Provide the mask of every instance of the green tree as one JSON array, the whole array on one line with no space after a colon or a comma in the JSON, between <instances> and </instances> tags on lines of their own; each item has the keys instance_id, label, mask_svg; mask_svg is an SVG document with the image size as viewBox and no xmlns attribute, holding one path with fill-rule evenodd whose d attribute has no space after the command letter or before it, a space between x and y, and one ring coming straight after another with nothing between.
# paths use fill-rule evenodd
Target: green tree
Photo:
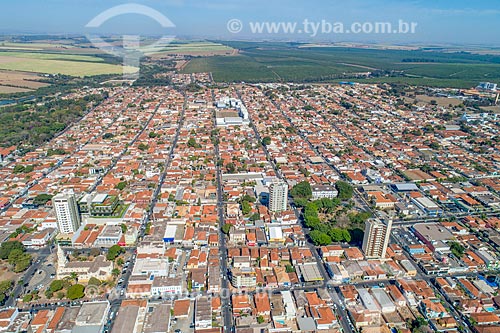
<instances>
[{"instance_id":1,"label":"green tree","mask_svg":"<svg viewBox=\"0 0 500 333\"><path fill-rule=\"evenodd\" d=\"M262 144L266 146L270 145L272 142L272 141L271 137L267 136L262 139Z\"/></svg>"},{"instance_id":2,"label":"green tree","mask_svg":"<svg viewBox=\"0 0 500 333\"><path fill-rule=\"evenodd\" d=\"M263 324L265 321L264 317L261 315L260 314L257 318L258 325L259 324Z\"/></svg>"},{"instance_id":3,"label":"green tree","mask_svg":"<svg viewBox=\"0 0 500 333\"><path fill-rule=\"evenodd\" d=\"M42 206L46 204L47 202L51 200L53 196L48 194L38 194L33 200L33 204L35 205Z\"/></svg>"},{"instance_id":4,"label":"green tree","mask_svg":"<svg viewBox=\"0 0 500 333\"><path fill-rule=\"evenodd\" d=\"M99 286L101 285L101 281L98 279L94 277L91 277L88 282L88 285Z\"/></svg>"},{"instance_id":5,"label":"green tree","mask_svg":"<svg viewBox=\"0 0 500 333\"><path fill-rule=\"evenodd\" d=\"M250 204L246 201L243 201L241 205L242 207L242 211L243 215L246 215L250 213L251 212L251 208Z\"/></svg>"},{"instance_id":6,"label":"green tree","mask_svg":"<svg viewBox=\"0 0 500 333\"><path fill-rule=\"evenodd\" d=\"M338 181L336 184L336 187L339 193L338 196L339 199L343 201L346 201L352 198L353 194L353 187L349 184L346 182L342 181Z\"/></svg>"},{"instance_id":7,"label":"green tree","mask_svg":"<svg viewBox=\"0 0 500 333\"><path fill-rule=\"evenodd\" d=\"M70 286L67 291L66 296L71 300L79 299L83 297L84 297L84 291L85 287L83 285L79 284L75 284L75 285Z\"/></svg>"},{"instance_id":8,"label":"green tree","mask_svg":"<svg viewBox=\"0 0 500 333\"><path fill-rule=\"evenodd\" d=\"M305 181L299 183L292 187L291 191L290 189L290 194L294 199L299 198L310 199L312 196L312 189L309 182Z\"/></svg>"},{"instance_id":9,"label":"green tree","mask_svg":"<svg viewBox=\"0 0 500 333\"><path fill-rule=\"evenodd\" d=\"M459 243L457 242L451 242L450 245L450 249L453 254L458 258L462 258L464 255L465 251L465 247Z\"/></svg>"},{"instance_id":10,"label":"green tree","mask_svg":"<svg viewBox=\"0 0 500 333\"><path fill-rule=\"evenodd\" d=\"M118 183L117 183L115 187L117 189L121 191L127 186L127 182L123 181Z\"/></svg>"},{"instance_id":11,"label":"green tree","mask_svg":"<svg viewBox=\"0 0 500 333\"><path fill-rule=\"evenodd\" d=\"M224 224L221 228L222 232L226 234L227 235L228 235L231 229L231 224L225 223L227 224Z\"/></svg>"},{"instance_id":12,"label":"green tree","mask_svg":"<svg viewBox=\"0 0 500 333\"><path fill-rule=\"evenodd\" d=\"M138 145L138 149L142 151L145 151L149 149L149 146L147 144L141 143Z\"/></svg>"},{"instance_id":13,"label":"green tree","mask_svg":"<svg viewBox=\"0 0 500 333\"><path fill-rule=\"evenodd\" d=\"M330 244L332 241L329 235L325 233L318 230L314 230L309 233L309 237L310 237L312 242L317 246L321 246Z\"/></svg>"},{"instance_id":14,"label":"green tree","mask_svg":"<svg viewBox=\"0 0 500 333\"><path fill-rule=\"evenodd\" d=\"M6 242L2 242L0 246L0 258L4 260L8 258L12 250L19 249L23 251L21 252L25 252L25 248L20 241L8 241Z\"/></svg>"},{"instance_id":15,"label":"green tree","mask_svg":"<svg viewBox=\"0 0 500 333\"><path fill-rule=\"evenodd\" d=\"M9 265L10 263L13 267L13 271L17 273L21 272L25 270L31 265L31 261L32 259L31 254L27 253L25 253L21 250L19 249L15 249L10 252L8 259Z\"/></svg>"},{"instance_id":16,"label":"green tree","mask_svg":"<svg viewBox=\"0 0 500 333\"><path fill-rule=\"evenodd\" d=\"M123 253L123 250L121 246L117 245L112 245L108 250L108 252L106 256L107 260L113 261L114 260L122 253Z\"/></svg>"},{"instance_id":17,"label":"green tree","mask_svg":"<svg viewBox=\"0 0 500 333\"><path fill-rule=\"evenodd\" d=\"M50 285L49 288L52 292L56 292L62 290L64 285L62 280L53 280Z\"/></svg>"},{"instance_id":18,"label":"green tree","mask_svg":"<svg viewBox=\"0 0 500 333\"><path fill-rule=\"evenodd\" d=\"M0 282L0 304L4 305L4 302L12 288L14 283L12 280L4 280Z\"/></svg>"}]
</instances>

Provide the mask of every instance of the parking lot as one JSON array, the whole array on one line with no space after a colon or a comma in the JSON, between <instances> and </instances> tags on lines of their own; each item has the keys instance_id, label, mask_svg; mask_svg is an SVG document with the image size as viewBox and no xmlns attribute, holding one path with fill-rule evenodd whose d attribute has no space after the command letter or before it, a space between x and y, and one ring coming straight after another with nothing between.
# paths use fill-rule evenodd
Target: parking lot
<instances>
[{"instance_id":1,"label":"parking lot","mask_svg":"<svg viewBox=\"0 0 500 333\"><path fill-rule=\"evenodd\" d=\"M39 267L30 280L29 284L25 288L25 294L36 290L44 291L56 277L56 269L54 265L55 254L51 254Z\"/></svg>"}]
</instances>

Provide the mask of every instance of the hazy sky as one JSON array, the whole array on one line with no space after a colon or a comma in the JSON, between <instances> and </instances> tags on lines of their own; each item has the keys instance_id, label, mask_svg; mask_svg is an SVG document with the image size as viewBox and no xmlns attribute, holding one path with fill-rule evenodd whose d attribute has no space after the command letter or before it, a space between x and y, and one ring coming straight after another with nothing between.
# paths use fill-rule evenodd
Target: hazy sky
<instances>
[{"instance_id":1,"label":"hazy sky","mask_svg":"<svg viewBox=\"0 0 500 333\"><path fill-rule=\"evenodd\" d=\"M172 21L177 27L168 29L161 28L155 20L135 14L122 15L109 20L101 26L100 30L107 33L126 34L164 34L180 36L203 37L234 39L267 39L271 37L279 39L321 41L356 41L379 42L425 43L483 44L500 47L500 8L498 0L412 0L256 0L138 0L132 2L148 6L160 12ZM95 29L84 28L86 24L97 15L113 6L125 4L130 2L115 0L0 0L0 33L95 33ZM343 22L345 26L355 22L391 22L396 25L399 19L418 23L416 33L411 35L337 34L319 34L314 40L306 35L267 35L251 34L248 22L273 21L295 21L301 23L305 19L313 21ZM243 23L243 30L238 34L232 34L227 31L227 22L231 19L240 19Z\"/></svg>"}]
</instances>

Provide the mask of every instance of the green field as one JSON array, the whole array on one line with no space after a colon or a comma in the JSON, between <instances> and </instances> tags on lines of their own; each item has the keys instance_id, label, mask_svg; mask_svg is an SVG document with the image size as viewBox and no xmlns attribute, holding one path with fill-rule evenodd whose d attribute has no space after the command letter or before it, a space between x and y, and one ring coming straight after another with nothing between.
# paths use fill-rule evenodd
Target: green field
<instances>
[{"instance_id":1,"label":"green field","mask_svg":"<svg viewBox=\"0 0 500 333\"><path fill-rule=\"evenodd\" d=\"M222 54L230 52L234 49L224 44L205 41L199 41L186 42L174 41L169 44L156 46L148 45L141 47L141 51L148 56L160 54L191 54L195 55L212 54Z\"/></svg>"},{"instance_id":2,"label":"green field","mask_svg":"<svg viewBox=\"0 0 500 333\"><path fill-rule=\"evenodd\" d=\"M416 51L321 47L302 47L298 44L282 43L227 42L226 45L240 50L240 55L232 57L214 57L193 59L184 69L184 73L203 72L212 72L214 79L220 82L263 82L279 80L301 82L331 82L348 79L358 80L358 74L369 71L377 73L381 76L363 80L369 82L396 82L421 85L467 88L474 86L480 81L500 82L500 56L471 54L462 52L450 53L421 50Z\"/></svg>"},{"instance_id":3,"label":"green field","mask_svg":"<svg viewBox=\"0 0 500 333\"><path fill-rule=\"evenodd\" d=\"M66 54L52 53L10 51L8 52L0 51L0 69L8 70L50 74L61 74L73 76L89 76L107 74L119 74L123 72L123 67L119 65L106 63L102 57ZM126 67L125 70L128 74L137 70L134 67Z\"/></svg>"}]
</instances>

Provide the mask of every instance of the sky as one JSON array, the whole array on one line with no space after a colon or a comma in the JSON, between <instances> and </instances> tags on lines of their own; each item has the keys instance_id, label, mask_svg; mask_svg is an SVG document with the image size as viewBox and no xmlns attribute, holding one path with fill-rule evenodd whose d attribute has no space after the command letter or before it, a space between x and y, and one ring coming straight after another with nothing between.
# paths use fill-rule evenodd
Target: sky
<instances>
[{"instance_id":1,"label":"sky","mask_svg":"<svg viewBox=\"0 0 500 333\"><path fill-rule=\"evenodd\" d=\"M114 0L0 0L0 34L22 34L26 33L39 34L108 34L165 35L189 38L237 39L250 39L259 40L268 39L319 42L363 42L409 44L447 44L500 46L500 8L498 0L343 0L206 0L135 0L134 3L150 7L169 19L176 27L166 28L150 17L138 14L125 14L111 17L97 28L86 27L87 23L101 13L115 6L131 3L126 1ZM415 33L410 34L336 33L323 32L316 35L301 33L253 33L249 22L297 22L300 26L306 18L310 22L327 22L336 24L340 23L347 27L356 22L364 23L389 22L395 27L400 20L417 23ZM238 33L228 32L228 20L238 19L242 28Z\"/></svg>"}]
</instances>

